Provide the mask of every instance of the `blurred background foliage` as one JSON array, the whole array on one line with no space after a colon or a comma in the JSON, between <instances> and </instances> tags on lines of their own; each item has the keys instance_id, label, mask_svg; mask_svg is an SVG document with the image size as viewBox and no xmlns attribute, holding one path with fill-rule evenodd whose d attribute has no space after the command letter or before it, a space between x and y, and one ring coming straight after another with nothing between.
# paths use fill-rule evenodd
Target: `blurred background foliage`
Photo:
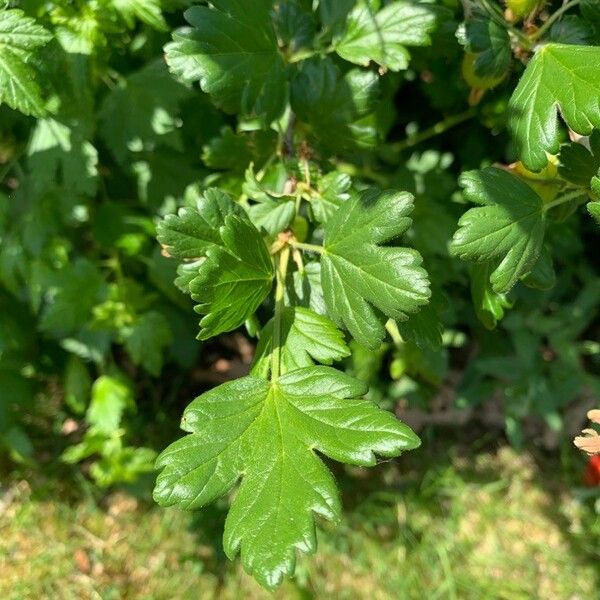
<instances>
[{"instance_id":1,"label":"blurred background foliage","mask_svg":"<svg viewBox=\"0 0 600 600\"><path fill-rule=\"evenodd\" d=\"M176 585L182 598L200 597L258 597L257 587L221 559L218 540L222 515L218 507L193 516L159 512L148 505L155 453L177 436L179 415L191 396L248 370L254 342L246 330L203 344L196 342L197 318L188 299L173 286L174 268L155 241L155 219L193 201L206 186L219 186L241 196L256 184L249 162L264 171L263 185L282 186L298 163L268 164L274 133L219 111L198 88L180 84L167 72L162 50L173 29L183 24L184 0L23 0L6 6L21 9L54 35L29 65L40 70L46 113L36 120L0 104L0 431L2 551L0 585L2 597L168 598ZM491 293L486 272L449 257L448 243L466 206L456 182L459 172L495 163L513 164L516 154L505 129L505 107L523 66L513 63L507 76L473 105L473 91L464 74L465 48L455 34L464 15L459 1L443 0L449 16L433 35L432 47L412 49L409 69L379 77L377 95L340 113L336 138L319 139L319 120L328 114L328 106L305 105L307 154L327 152L340 174L332 191L335 200L351 185L374 184L408 190L417 197L410 242L421 253L434 285L434 308L443 321L442 349L436 351L410 341L390 342L375 353L355 345L345 368L371 384L370 397L417 428L424 440L422 455L379 468L370 478L348 469L342 479L349 502L345 526L323 534L322 552L282 593L287 597L521 598L571 598L597 595L600 531L594 505L599 495L578 489L586 462L570 445L587 411L600 397L600 290L597 225L584 215L569 214L548 233L552 256L545 269L505 296ZM583 32L571 19L556 36ZM348 138L349 126L361 118L360 139ZM50 539L63 540L54 548L38 549ZM398 469L404 470L409 482L398 484ZM304 23L309 36L315 23Z\"/></svg>"}]
</instances>

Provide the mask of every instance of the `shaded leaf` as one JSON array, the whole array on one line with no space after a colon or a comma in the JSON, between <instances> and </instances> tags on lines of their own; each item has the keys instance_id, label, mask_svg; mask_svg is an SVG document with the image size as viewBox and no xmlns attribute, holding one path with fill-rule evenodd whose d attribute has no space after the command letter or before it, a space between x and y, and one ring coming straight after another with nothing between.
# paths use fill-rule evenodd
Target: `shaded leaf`
<instances>
[{"instance_id":1,"label":"shaded leaf","mask_svg":"<svg viewBox=\"0 0 600 600\"><path fill-rule=\"evenodd\" d=\"M500 293L507 292L524 276L532 270L541 252L545 229L545 214L542 200L525 182L505 171L494 167L489 167L479 171L472 171L462 174L459 181L468 200L483 206L468 210L459 220L459 229L455 232L451 245L451 250L454 255L466 260L481 262L500 260L490 279L494 291Z\"/></svg>"},{"instance_id":2,"label":"shaded leaf","mask_svg":"<svg viewBox=\"0 0 600 600\"><path fill-rule=\"evenodd\" d=\"M186 82L199 81L203 90L211 96L217 105L227 112L237 112L262 117L269 123L282 112L286 96L285 82L286 78L284 62L278 50L276 35L270 18L271 0L258 0L253 2L251 11L243 0L213 0L214 9L196 5L185 12L185 18L192 27L185 27L174 32L172 42L165 47L167 63L174 74Z\"/></svg>"}]
</instances>

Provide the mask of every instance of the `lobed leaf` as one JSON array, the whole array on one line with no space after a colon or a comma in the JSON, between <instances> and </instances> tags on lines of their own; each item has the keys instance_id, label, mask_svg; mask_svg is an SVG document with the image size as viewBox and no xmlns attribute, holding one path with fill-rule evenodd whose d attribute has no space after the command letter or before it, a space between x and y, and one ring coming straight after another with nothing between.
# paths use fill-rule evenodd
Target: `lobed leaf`
<instances>
[{"instance_id":1,"label":"lobed leaf","mask_svg":"<svg viewBox=\"0 0 600 600\"><path fill-rule=\"evenodd\" d=\"M431 44L430 35L437 23L439 14L433 5L401 1L390 2L381 10L376 10L379 3L368 0L359 0L347 17L344 30L339 39L334 41L334 47L338 55L348 61L366 67L372 61L395 72L408 68L410 56L407 46L425 46Z\"/></svg>"},{"instance_id":2,"label":"lobed leaf","mask_svg":"<svg viewBox=\"0 0 600 600\"><path fill-rule=\"evenodd\" d=\"M403 321L427 302L430 294L426 271L421 266L422 258L415 250L382 244L392 241L406 231L411 222L408 215L413 209L412 196L405 192L380 192L371 188L344 203L327 222L324 228L324 250L321 262L321 280L328 313L338 324L346 327L359 343L370 348L376 348L381 342L385 333L383 324L388 317Z\"/></svg>"},{"instance_id":3,"label":"lobed leaf","mask_svg":"<svg viewBox=\"0 0 600 600\"><path fill-rule=\"evenodd\" d=\"M5 102L12 108L25 114L40 117L46 113L45 103L42 97L42 93L37 72L31 63L34 51L49 42L53 36L33 19L26 16L22 10L1 8L0 13L0 103Z\"/></svg>"},{"instance_id":4,"label":"lobed leaf","mask_svg":"<svg viewBox=\"0 0 600 600\"><path fill-rule=\"evenodd\" d=\"M238 327L257 310L270 291L274 275L274 269L268 249L256 228L244 217L232 214L225 217L225 223L218 232L223 245L213 245L206 250L206 260L199 265L196 275L190 282L189 287L193 299L201 304L195 307L195 311L205 315L200 322L201 329L198 339L206 339Z\"/></svg>"},{"instance_id":5,"label":"lobed leaf","mask_svg":"<svg viewBox=\"0 0 600 600\"><path fill-rule=\"evenodd\" d=\"M534 171L542 169L547 164L547 154L557 154L560 147L560 131L558 123L558 111L569 128L581 135L590 135L593 128L600 128L600 79L597 72L597 65L600 60L600 47L559 44L546 44L539 49L529 63L510 100L508 124L517 146L519 157L526 167Z\"/></svg>"},{"instance_id":6,"label":"lobed leaf","mask_svg":"<svg viewBox=\"0 0 600 600\"><path fill-rule=\"evenodd\" d=\"M375 453L391 458L420 444L415 434L391 414L360 398L366 391L365 385L329 367L309 367L293 371L273 381L251 376L221 385L197 398L185 411L182 427L192 434L174 443L159 456L156 465L164 471L159 475L154 497L162 505L177 505L187 508L200 506L226 493L242 478L239 490L232 503L225 527L224 538L225 551L231 559L240 551L245 569L263 585L272 589L294 571L297 550L311 553L317 548L313 512L332 521L340 517L340 500L332 475L315 453L315 449L333 459L351 464L368 466L376 463Z\"/></svg>"},{"instance_id":7,"label":"lobed leaf","mask_svg":"<svg viewBox=\"0 0 600 600\"><path fill-rule=\"evenodd\" d=\"M236 112L261 117L270 122L282 113L286 97L286 79L285 66L277 45L277 40L270 15L272 0L259 0L253 1L251 11L243 0L213 0L214 9L201 6L193 6L185 12L185 18L191 26L177 30L173 35L173 41L165 47L167 63L174 74L186 82L199 81L203 90L211 96L216 104L227 112Z\"/></svg>"},{"instance_id":8,"label":"lobed leaf","mask_svg":"<svg viewBox=\"0 0 600 600\"><path fill-rule=\"evenodd\" d=\"M490 281L495 292L502 293L509 291L518 281L532 270L541 252L545 229L545 214L542 200L532 188L519 178L499 168L489 167L482 170L462 173L459 182L464 189L464 196L470 201L484 206L470 209L460 219L451 244L451 253L463 259L480 262L497 260L501 261L491 275Z\"/></svg>"},{"instance_id":9,"label":"lobed leaf","mask_svg":"<svg viewBox=\"0 0 600 600\"><path fill-rule=\"evenodd\" d=\"M331 320L304 307L297 306L285 308L281 317L280 334L280 368L282 373L313 365L314 361L329 365L334 361L340 360L350 354L342 334ZM270 361L273 350L273 336L274 320L272 319L263 328L256 351L252 369L252 373L262 376L267 377L270 371Z\"/></svg>"}]
</instances>

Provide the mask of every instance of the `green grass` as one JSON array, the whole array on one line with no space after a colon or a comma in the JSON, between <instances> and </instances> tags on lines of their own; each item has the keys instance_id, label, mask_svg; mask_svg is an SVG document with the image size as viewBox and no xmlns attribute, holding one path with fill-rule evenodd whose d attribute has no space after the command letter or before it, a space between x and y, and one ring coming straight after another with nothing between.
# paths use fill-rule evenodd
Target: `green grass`
<instances>
[{"instance_id":1,"label":"green grass","mask_svg":"<svg viewBox=\"0 0 600 600\"><path fill-rule=\"evenodd\" d=\"M439 460L433 450L427 455L424 451L378 467L373 477L360 470L349 470L341 477L347 511L343 522L336 528L326 525L320 536L320 552L314 557L300 559L296 580L286 583L274 597L278 598L515 600L528 599L568 600L600 597L600 522L593 508L594 499L581 500L580 494L565 484L567 477L554 462L540 464L530 455L504 448L467 457L456 454ZM193 515L173 510L163 510L121 491L99 498L77 482L61 483L37 475L28 483L13 472L0 500L0 598L8 600L42 599L245 599L272 598L243 573L239 566L223 559L219 543L225 507L211 508Z\"/></svg>"}]
</instances>

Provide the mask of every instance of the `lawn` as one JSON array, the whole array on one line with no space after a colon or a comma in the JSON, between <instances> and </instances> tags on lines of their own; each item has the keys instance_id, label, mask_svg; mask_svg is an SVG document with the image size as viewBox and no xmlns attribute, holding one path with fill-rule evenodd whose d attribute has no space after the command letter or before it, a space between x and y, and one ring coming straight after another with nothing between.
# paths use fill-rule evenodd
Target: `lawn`
<instances>
[{"instance_id":1,"label":"lawn","mask_svg":"<svg viewBox=\"0 0 600 600\"><path fill-rule=\"evenodd\" d=\"M583 461L567 466L531 450L520 453L500 444L473 454L463 454L459 446L439 457L435 444L427 444L425 449L397 461L381 464L368 479L360 469L340 472L346 510L340 528L327 527L319 533L319 556L301 559L295 581L284 583L275 598L462 599L505 599L592 600L600 589L600 521L593 504L600 504L600 494L577 486ZM226 507L215 507L193 514L157 508L147 498L147 488L121 489L100 497L80 476L57 485L57 479L23 470L7 474L0 501L0 598L8 600L45 599L228 599L273 597L222 555L219 540Z\"/></svg>"}]
</instances>

